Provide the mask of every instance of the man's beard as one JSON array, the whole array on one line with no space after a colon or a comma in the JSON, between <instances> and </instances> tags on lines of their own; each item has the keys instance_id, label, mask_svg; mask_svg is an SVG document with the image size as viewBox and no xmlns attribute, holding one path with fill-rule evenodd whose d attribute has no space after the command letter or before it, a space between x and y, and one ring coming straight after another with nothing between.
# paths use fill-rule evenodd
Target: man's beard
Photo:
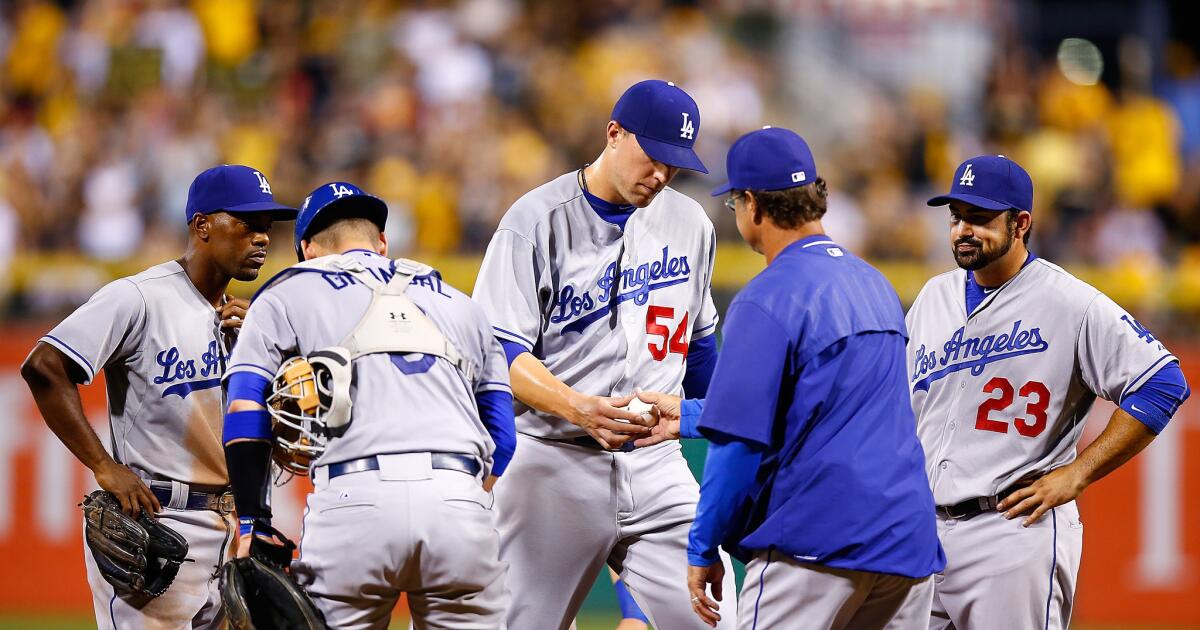
<instances>
[{"instance_id":1,"label":"man's beard","mask_svg":"<svg viewBox=\"0 0 1200 630\"><path fill-rule=\"evenodd\" d=\"M952 253L958 266L966 270L976 271L982 269L1009 252L1016 238L1015 229L1015 223L1009 223L1006 238L996 249L989 251L985 249L981 241L971 238L962 238L952 244ZM970 244L978 249L966 254L961 254L956 247L960 244Z\"/></svg>"}]
</instances>

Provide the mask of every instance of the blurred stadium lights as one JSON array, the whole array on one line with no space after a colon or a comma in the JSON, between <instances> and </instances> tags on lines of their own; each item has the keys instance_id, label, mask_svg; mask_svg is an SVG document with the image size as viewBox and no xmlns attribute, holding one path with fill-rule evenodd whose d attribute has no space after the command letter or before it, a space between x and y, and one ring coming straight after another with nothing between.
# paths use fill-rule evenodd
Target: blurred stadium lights
<instances>
[{"instance_id":1,"label":"blurred stadium lights","mask_svg":"<svg viewBox=\"0 0 1200 630\"><path fill-rule=\"evenodd\" d=\"M1081 38L1065 38L1058 47L1057 57L1058 67L1065 77L1073 83L1086 86L1095 85L1099 80L1104 68L1104 62L1100 49L1091 41Z\"/></svg>"}]
</instances>

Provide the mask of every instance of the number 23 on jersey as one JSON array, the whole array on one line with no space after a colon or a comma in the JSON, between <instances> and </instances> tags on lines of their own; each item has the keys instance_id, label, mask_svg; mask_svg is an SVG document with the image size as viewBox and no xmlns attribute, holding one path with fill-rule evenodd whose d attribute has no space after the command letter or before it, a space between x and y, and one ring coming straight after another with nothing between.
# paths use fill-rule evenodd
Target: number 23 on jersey
<instances>
[{"instance_id":1,"label":"number 23 on jersey","mask_svg":"<svg viewBox=\"0 0 1200 630\"><path fill-rule=\"evenodd\" d=\"M983 393L992 395L978 407L975 423L975 429L1000 433L1009 433L1009 423L1002 419L996 419L991 416L996 411L998 416L1004 416L1002 412L1010 407L1018 395L1025 406L1024 413L1012 417L1012 425L1021 436L1032 438L1038 436L1045 430L1048 421L1047 410L1052 395L1043 383L1036 381L1029 381L1017 388L1005 377L992 377L983 387Z\"/></svg>"}]
</instances>

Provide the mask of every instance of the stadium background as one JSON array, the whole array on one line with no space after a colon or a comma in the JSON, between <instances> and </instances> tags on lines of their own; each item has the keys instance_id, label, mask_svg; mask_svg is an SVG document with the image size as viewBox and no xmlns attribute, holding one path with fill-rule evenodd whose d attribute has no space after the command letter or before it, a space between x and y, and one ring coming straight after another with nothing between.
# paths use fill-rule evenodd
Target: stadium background
<instances>
[{"instance_id":1,"label":"stadium background","mask_svg":"<svg viewBox=\"0 0 1200 630\"><path fill-rule=\"evenodd\" d=\"M251 164L269 176L277 199L298 205L312 186L335 178L353 181L389 201L392 251L432 262L458 287L470 290L482 251L505 208L527 189L596 157L610 105L628 84L648 76L673 80L697 98L702 121L697 147L713 175L681 174L674 186L702 201L721 237L715 288L721 307L763 263L739 242L730 214L706 192L723 174L724 152L736 136L765 124L793 127L810 140L833 193L825 227L837 241L883 268L907 304L928 277L950 267L945 211L926 208L923 200L946 184L958 160L982 152L1006 153L1028 167L1037 186L1033 250L1087 279L1124 305L1180 355L1192 386L1200 381L1200 39L1195 3L1181 1L811 0L553 2L533 0L467 0L463 2L200 0L3 0L0 14L0 410L0 627L88 627L90 614L76 504L93 481L43 425L15 368L39 335L108 280L179 255L184 239L182 208L193 175L219 162ZM1078 627L1200 627L1200 508L1194 500L1200 484L1200 403L1192 400L1147 452L1091 489L1081 499L1087 539L1075 617ZM592 629L615 624L611 589L602 579L585 609ZM270 270L289 264L290 225L275 232ZM104 432L103 389L93 384L83 394L97 430ZM279 496L283 518L298 523L300 487L292 483ZM1097 433L1112 406L1095 409L1087 440ZM687 445L694 464L702 460L703 446Z\"/></svg>"}]
</instances>

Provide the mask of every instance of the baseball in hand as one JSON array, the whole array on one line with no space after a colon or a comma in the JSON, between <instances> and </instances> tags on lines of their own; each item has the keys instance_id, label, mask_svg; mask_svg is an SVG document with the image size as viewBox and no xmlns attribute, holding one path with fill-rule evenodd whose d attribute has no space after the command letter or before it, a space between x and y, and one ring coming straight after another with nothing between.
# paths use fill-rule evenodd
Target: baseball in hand
<instances>
[{"instance_id":1,"label":"baseball in hand","mask_svg":"<svg viewBox=\"0 0 1200 630\"><path fill-rule=\"evenodd\" d=\"M634 413L641 414L646 422L652 421L653 417L652 411L654 405L644 402L635 396L632 401L621 409Z\"/></svg>"}]
</instances>

